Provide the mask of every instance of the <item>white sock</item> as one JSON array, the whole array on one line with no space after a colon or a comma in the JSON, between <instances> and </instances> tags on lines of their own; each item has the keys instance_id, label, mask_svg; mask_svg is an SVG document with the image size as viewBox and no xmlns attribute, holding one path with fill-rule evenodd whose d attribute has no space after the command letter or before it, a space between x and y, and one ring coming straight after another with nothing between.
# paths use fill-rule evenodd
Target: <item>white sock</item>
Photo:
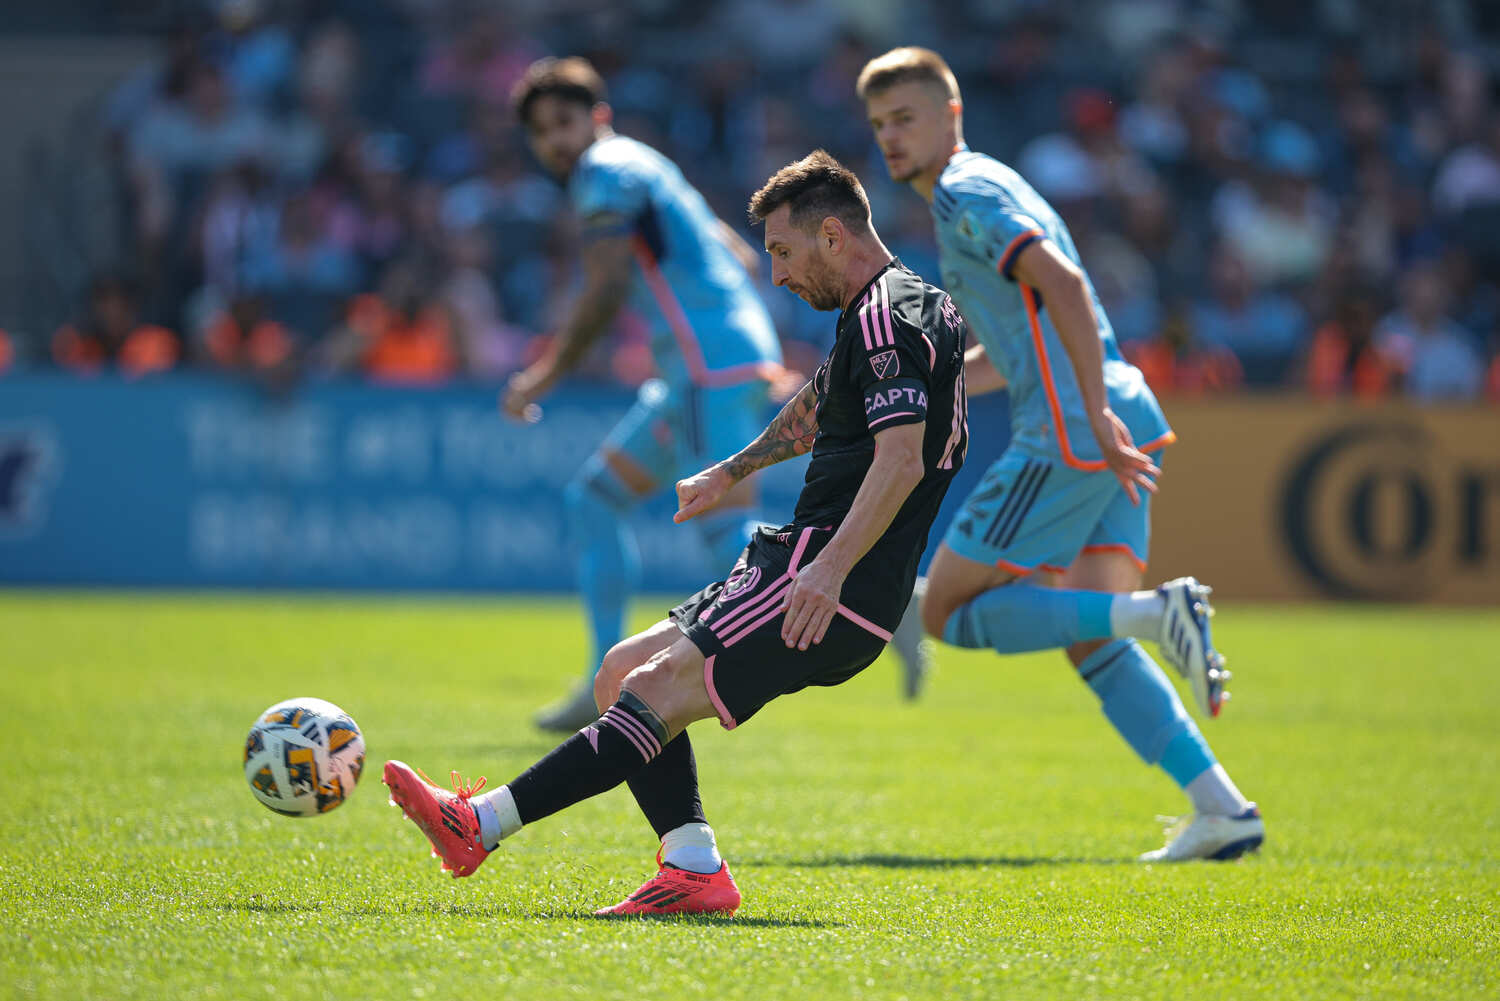
<instances>
[{"instance_id":1,"label":"white sock","mask_svg":"<svg viewBox=\"0 0 1500 1001\"><path fill-rule=\"evenodd\" d=\"M1192 801L1195 811L1201 814L1211 814L1234 817L1252 807L1221 765L1216 763L1188 783L1184 790Z\"/></svg>"},{"instance_id":2,"label":"white sock","mask_svg":"<svg viewBox=\"0 0 1500 1001\"><path fill-rule=\"evenodd\" d=\"M1155 590L1118 594L1113 597L1110 608L1110 624L1112 635L1118 638L1131 637L1156 640L1160 634L1162 618L1165 612L1165 601Z\"/></svg>"},{"instance_id":3,"label":"white sock","mask_svg":"<svg viewBox=\"0 0 1500 1001\"><path fill-rule=\"evenodd\" d=\"M663 862L685 870L702 874L712 874L718 871L723 863L712 828L705 824L692 823L683 825L667 832L662 839L663 853Z\"/></svg>"},{"instance_id":4,"label":"white sock","mask_svg":"<svg viewBox=\"0 0 1500 1001\"><path fill-rule=\"evenodd\" d=\"M492 791L468 800L474 809L480 824L483 847L492 851L501 840L517 832L523 825L516 806L508 786L502 786Z\"/></svg>"}]
</instances>

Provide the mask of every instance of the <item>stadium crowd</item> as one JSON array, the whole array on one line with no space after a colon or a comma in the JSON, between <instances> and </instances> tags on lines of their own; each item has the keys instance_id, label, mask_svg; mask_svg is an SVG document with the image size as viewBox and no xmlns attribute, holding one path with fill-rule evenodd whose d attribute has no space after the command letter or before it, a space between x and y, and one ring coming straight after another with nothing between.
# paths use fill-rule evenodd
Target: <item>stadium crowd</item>
<instances>
[{"instance_id":1,"label":"stadium crowd","mask_svg":"<svg viewBox=\"0 0 1500 1001\"><path fill-rule=\"evenodd\" d=\"M1315 394L1500 401L1500 14L1481 3L1362 4L1075 0L1065 4L965 1L926 8L918 31L898 3L779 0L519 3L479 0L197 0L163 34L158 61L117 84L97 125L116 170L126 223L117 268L99 274L53 331L0 341L0 367L51 364L82 373L113 365L132 375L187 365L247 372L282 385L312 374L361 373L374 380L428 385L459 377L496 381L537 355L575 288L576 227L556 186L531 159L507 102L510 87L531 60L548 53L586 55L607 75L618 128L674 158L724 219L741 226L747 194L774 168L820 145L855 168L871 189L879 229L909 266L938 281L928 207L886 180L852 84L861 64L887 44L921 43L945 52L961 76L969 143L1011 163L1063 212L1124 348L1161 394L1216 393L1243 387L1302 387ZM770 286L760 278L792 366L809 372L826 350L833 324ZM592 376L634 385L651 373L641 322L628 316L588 366Z\"/></svg>"}]
</instances>

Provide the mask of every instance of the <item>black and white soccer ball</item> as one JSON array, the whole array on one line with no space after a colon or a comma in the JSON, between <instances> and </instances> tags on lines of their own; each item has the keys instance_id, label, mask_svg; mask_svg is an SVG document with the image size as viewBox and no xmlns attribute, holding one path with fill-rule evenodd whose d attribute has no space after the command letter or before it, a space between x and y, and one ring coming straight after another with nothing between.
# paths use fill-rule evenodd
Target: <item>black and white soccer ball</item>
<instances>
[{"instance_id":1,"label":"black and white soccer ball","mask_svg":"<svg viewBox=\"0 0 1500 1001\"><path fill-rule=\"evenodd\" d=\"M244 775L257 801L283 816L307 817L325 813L339 806L353 791L364 768L365 744L359 727L349 715L331 702L315 698L297 698L278 703L262 712L245 740Z\"/></svg>"}]
</instances>

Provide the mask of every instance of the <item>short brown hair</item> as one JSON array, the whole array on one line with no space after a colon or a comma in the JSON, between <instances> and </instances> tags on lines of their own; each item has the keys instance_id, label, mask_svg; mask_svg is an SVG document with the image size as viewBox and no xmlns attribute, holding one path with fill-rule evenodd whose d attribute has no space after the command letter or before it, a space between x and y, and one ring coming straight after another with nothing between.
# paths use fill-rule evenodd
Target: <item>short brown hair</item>
<instances>
[{"instance_id":1,"label":"short brown hair","mask_svg":"<svg viewBox=\"0 0 1500 1001\"><path fill-rule=\"evenodd\" d=\"M564 100L581 104L589 108L607 100L607 88L602 78L590 62L580 57L558 59L549 57L533 62L511 91L511 104L518 120L524 125L528 124L530 113L536 101L543 96L554 96Z\"/></svg>"},{"instance_id":2,"label":"short brown hair","mask_svg":"<svg viewBox=\"0 0 1500 1001\"><path fill-rule=\"evenodd\" d=\"M860 100L865 100L901 83L920 82L933 84L941 88L950 100L957 101L961 99L957 81L951 69L941 56L928 48L910 46L893 49L869 61L862 70L856 82L856 94Z\"/></svg>"},{"instance_id":3,"label":"short brown hair","mask_svg":"<svg viewBox=\"0 0 1500 1001\"><path fill-rule=\"evenodd\" d=\"M856 175L824 150L819 149L805 157L780 169L752 197L749 203L749 214L753 222L761 222L783 205L790 206L790 220L793 225L805 230L813 227L829 216L837 218L854 233L869 232L870 205L864 190Z\"/></svg>"}]
</instances>

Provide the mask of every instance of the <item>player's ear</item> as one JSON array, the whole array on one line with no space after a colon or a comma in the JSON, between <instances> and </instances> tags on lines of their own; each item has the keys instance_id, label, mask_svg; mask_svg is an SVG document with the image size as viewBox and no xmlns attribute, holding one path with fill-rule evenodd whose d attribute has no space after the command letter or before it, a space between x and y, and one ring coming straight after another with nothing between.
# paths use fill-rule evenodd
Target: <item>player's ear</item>
<instances>
[{"instance_id":1,"label":"player's ear","mask_svg":"<svg viewBox=\"0 0 1500 1001\"><path fill-rule=\"evenodd\" d=\"M831 252L837 252L842 245L845 234L841 223L834 217L830 216L824 218L821 229L820 238L826 242L827 249Z\"/></svg>"},{"instance_id":2,"label":"player's ear","mask_svg":"<svg viewBox=\"0 0 1500 1001\"><path fill-rule=\"evenodd\" d=\"M613 116L612 107L608 104L604 102L594 104L591 110L591 117L595 127L603 127L611 125Z\"/></svg>"}]
</instances>

